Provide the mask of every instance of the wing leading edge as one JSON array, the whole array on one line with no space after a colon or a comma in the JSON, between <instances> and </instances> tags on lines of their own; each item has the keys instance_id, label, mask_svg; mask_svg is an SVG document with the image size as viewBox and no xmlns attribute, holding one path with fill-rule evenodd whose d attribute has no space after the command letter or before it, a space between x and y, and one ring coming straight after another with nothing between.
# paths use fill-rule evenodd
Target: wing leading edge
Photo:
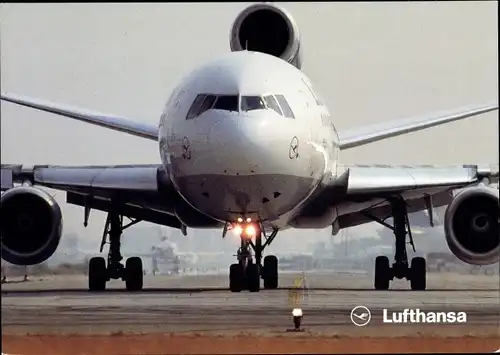
<instances>
[{"instance_id":1,"label":"wing leading edge","mask_svg":"<svg viewBox=\"0 0 500 355\"><path fill-rule=\"evenodd\" d=\"M411 213L435 207L447 205L452 201L454 191L474 185L482 184L486 185L499 183L499 165L482 166L474 165L452 166L395 166L373 165L369 166L351 165L342 166L343 173L337 182L332 181L332 186L327 186L322 194L326 194L330 191L342 192L341 200L337 201L339 208L339 220L340 228L346 228L374 221L366 214L382 219L390 215L391 210L387 198L393 195L401 195L407 203L408 212Z\"/></svg>"},{"instance_id":2,"label":"wing leading edge","mask_svg":"<svg viewBox=\"0 0 500 355\"><path fill-rule=\"evenodd\" d=\"M4 101L59 115L81 121L143 138L158 141L158 127L126 118L114 115L96 112L42 100L25 97L13 94L1 93L0 99Z\"/></svg>"},{"instance_id":3,"label":"wing leading edge","mask_svg":"<svg viewBox=\"0 0 500 355\"><path fill-rule=\"evenodd\" d=\"M15 184L26 184L36 186L42 186L66 192L67 203L108 212L113 207L111 201L118 198L123 204L121 210L124 216L179 229L183 228L181 221L174 215L174 206L178 196L166 173L161 165L127 165L105 166L60 166L40 165L30 166L1 164L1 171L2 175L1 188L2 192L15 188Z\"/></svg>"},{"instance_id":4,"label":"wing leading edge","mask_svg":"<svg viewBox=\"0 0 500 355\"><path fill-rule=\"evenodd\" d=\"M344 150L364 145L389 138L425 129L489 112L498 110L498 104L488 104L490 105L474 106L468 107L452 111L434 113L429 115L395 120L379 124L370 125L339 132L340 149Z\"/></svg>"},{"instance_id":5,"label":"wing leading edge","mask_svg":"<svg viewBox=\"0 0 500 355\"><path fill-rule=\"evenodd\" d=\"M499 165L483 166L472 165L454 166L403 166L381 165L341 165L339 169L339 175L325 183L302 209L297 218L313 218L326 213L334 207L338 218L338 223L333 230L337 230L373 222L373 216L382 220L391 214L389 199L394 196L400 196L406 201L408 213L411 213L447 205L452 201L455 192L468 186L497 184L499 180Z\"/></svg>"},{"instance_id":6,"label":"wing leading edge","mask_svg":"<svg viewBox=\"0 0 500 355\"><path fill-rule=\"evenodd\" d=\"M441 189L458 188L476 183L484 182L490 184L498 182L499 172L499 165L483 166L472 165L454 166L436 166L428 165L420 166L364 165L345 165L340 168L349 173L348 174L346 197L350 197L365 195L379 195L399 193L412 190L433 189Z\"/></svg>"}]
</instances>

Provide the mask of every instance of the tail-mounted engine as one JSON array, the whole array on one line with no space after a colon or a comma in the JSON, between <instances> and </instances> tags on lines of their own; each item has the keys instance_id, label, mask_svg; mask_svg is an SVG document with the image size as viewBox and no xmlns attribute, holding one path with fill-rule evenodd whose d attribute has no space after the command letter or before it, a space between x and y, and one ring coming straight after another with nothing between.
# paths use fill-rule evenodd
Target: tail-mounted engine
<instances>
[{"instance_id":1,"label":"tail-mounted engine","mask_svg":"<svg viewBox=\"0 0 500 355\"><path fill-rule=\"evenodd\" d=\"M249 6L238 15L232 26L230 34L230 44L231 52L245 50L266 53L282 59L300 69L302 65L300 49L300 38L298 26L295 21L288 12L274 5L267 3L262 3Z\"/></svg>"},{"instance_id":2,"label":"tail-mounted engine","mask_svg":"<svg viewBox=\"0 0 500 355\"><path fill-rule=\"evenodd\" d=\"M51 257L58 247L62 232L62 216L60 208L56 201L46 192L40 189L28 186L20 186L9 189L1 195L0 206L0 217L1 243L2 259L16 265L32 265L40 263Z\"/></svg>"},{"instance_id":3,"label":"tail-mounted engine","mask_svg":"<svg viewBox=\"0 0 500 355\"><path fill-rule=\"evenodd\" d=\"M499 218L499 193L498 189L487 187L470 187L458 193L446 210L445 215L445 230L446 238L449 248L457 258L467 263L475 265L486 265L493 264L499 261L500 253Z\"/></svg>"}]
</instances>

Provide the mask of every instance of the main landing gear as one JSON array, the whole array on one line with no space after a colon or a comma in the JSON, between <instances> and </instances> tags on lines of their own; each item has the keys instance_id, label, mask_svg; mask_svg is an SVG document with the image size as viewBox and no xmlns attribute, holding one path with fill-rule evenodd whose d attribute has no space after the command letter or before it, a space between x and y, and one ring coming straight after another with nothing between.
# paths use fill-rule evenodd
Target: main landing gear
<instances>
[{"instance_id":1,"label":"main landing gear","mask_svg":"<svg viewBox=\"0 0 500 355\"><path fill-rule=\"evenodd\" d=\"M94 257L90 259L88 271L88 286L90 291L104 291L106 286L106 282L112 279L121 279L125 282L127 291L138 291L142 290L143 284L143 267L141 258L137 257L131 257L127 259L124 266L121 262L123 258L120 251L120 241L123 230L139 222L141 220L135 220L123 227L123 216L114 211L108 213L107 219L100 251L102 252L103 248L106 243L106 238L109 237L109 251L107 261L102 257Z\"/></svg>"},{"instance_id":2,"label":"main landing gear","mask_svg":"<svg viewBox=\"0 0 500 355\"><path fill-rule=\"evenodd\" d=\"M237 257L238 263L232 264L229 271L229 287L232 292L240 292L246 289L252 292L260 292L260 280L262 277L265 289L277 289L278 285L278 260L276 256L272 255L265 256L263 266L262 263L262 255L265 248L272 243L278 232L277 228L268 237L259 229L252 233L248 233L246 228L240 233L241 245L237 252ZM266 240L262 245L262 237L263 233ZM255 242L251 239L255 233ZM252 249L256 255L252 256Z\"/></svg>"},{"instance_id":3,"label":"main landing gear","mask_svg":"<svg viewBox=\"0 0 500 355\"><path fill-rule=\"evenodd\" d=\"M413 239L411 232L405 201L400 196L390 199L392 215L394 222L392 227L384 221L370 215L370 218L384 226L393 230L395 237L395 249L394 264L390 267L389 259L385 256L378 256L375 261L375 275L374 286L376 290L388 290L390 282L395 278L400 279L406 278L409 282L412 290L426 290L426 273L427 269L425 257L414 257L409 267L406 246L406 236L409 235L409 242L415 251Z\"/></svg>"}]
</instances>

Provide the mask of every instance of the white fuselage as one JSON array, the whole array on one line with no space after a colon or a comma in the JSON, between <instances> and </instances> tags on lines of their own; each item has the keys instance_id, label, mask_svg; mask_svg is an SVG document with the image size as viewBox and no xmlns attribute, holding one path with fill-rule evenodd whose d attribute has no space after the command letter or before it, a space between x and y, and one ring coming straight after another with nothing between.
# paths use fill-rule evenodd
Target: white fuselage
<instances>
[{"instance_id":1,"label":"white fuselage","mask_svg":"<svg viewBox=\"0 0 500 355\"><path fill-rule=\"evenodd\" d=\"M175 186L183 198L192 206L204 214L221 221L234 221L239 217L262 221L269 225L283 228L297 209L315 190L327 173L335 175L338 156L338 136L327 108L311 87L309 79L299 70L281 59L258 52L239 51L227 54L200 67L187 76L174 90L165 107L160 121L159 136L161 158ZM286 108L283 99L287 102L292 114Z\"/></svg>"}]
</instances>

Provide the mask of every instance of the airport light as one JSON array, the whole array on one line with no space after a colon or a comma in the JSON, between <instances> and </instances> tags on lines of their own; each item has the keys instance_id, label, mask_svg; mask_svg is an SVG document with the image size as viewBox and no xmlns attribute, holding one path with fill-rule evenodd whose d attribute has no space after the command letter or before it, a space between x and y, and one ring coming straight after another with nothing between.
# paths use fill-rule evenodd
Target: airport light
<instances>
[{"instance_id":1,"label":"airport light","mask_svg":"<svg viewBox=\"0 0 500 355\"><path fill-rule=\"evenodd\" d=\"M299 331L303 314L302 309L300 308L294 308L292 312L294 325L294 329L295 331Z\"/></svg>"}]
</instances>

